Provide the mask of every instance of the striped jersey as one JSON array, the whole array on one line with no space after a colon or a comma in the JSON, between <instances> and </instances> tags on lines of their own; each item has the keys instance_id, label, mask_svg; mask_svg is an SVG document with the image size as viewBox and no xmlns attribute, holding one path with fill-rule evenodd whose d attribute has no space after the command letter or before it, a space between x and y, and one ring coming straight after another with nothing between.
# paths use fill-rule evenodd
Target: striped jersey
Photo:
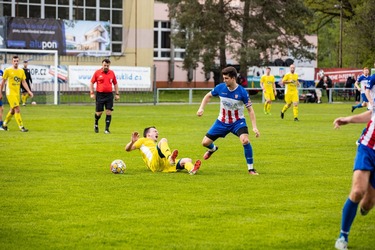
<instances>
[{"instance_id":1,"label":"striped jersey","mask_svg":"<svg viewBox=\"0 0 375 250\"><path fill-rule=\"evenodd\" d=\"M368 109L372 110L371 120L369 122L365 131L362 135L360 139L360 143L366 146L375 150L375 107L368 107ZM375 100L375 74L373 74L370 79L366 85L366 89L370 89L370 94L372 99Z\"/></svg>"},{"instance_id":2,"label":"striped jersey","mask_svg":"<svg viewBox=\"0 0 375 250\"><path fill-rule=\"evenodd\" d=\"M360 143L374 150L375 150L375 110L373 109L372 111L371 120L368 122L367 127L365 131L362 135L360 139Z\"/></svg>"},{"instance_id":3,"label":"striped jersey","mask_svg":"<svg viewBox=\"0 0 375 250\"><path fill-rule=\"evenodd\" d=\"M373 74L368 81L366 85L366 89L369 89L370 90L370 94L372 99L375 100L375 74Z\"/></svg>"},{"instance_id":4,"label":"striped jersey","mask_svg":"<svg viewBox=\"0 0 375 250\"><path fill-rule=\"evenodd\" d=\"M365 89L367 85L371 78L371 76L365 76L363 73L357 80L358 83L360 83L361 93L365 93Z\"/></svg>"},{"instance_id":5,"label":"striped jersey","mask_svg":"<svg viewBox=\"0 0 375 250\"><path fill-rule=\"evenodd\" d=\"M233 90L229 90L225 83L221 83L216 86L210 93L214 96L219 96L220 100L220 112L218 118L218 120L224 123L229 124L233 123L241 119L244 119L244 108L247 108L253 105L252 104L247 91L243 87L239 85Z\"/></svg>"}]
</instances>

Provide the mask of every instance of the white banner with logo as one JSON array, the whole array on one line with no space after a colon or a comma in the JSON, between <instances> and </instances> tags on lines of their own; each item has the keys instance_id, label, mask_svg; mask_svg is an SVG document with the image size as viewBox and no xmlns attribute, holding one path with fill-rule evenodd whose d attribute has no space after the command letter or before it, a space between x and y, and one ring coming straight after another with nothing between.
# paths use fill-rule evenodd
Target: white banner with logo
<instances>
[{"instance_id":1,"label":"white banner with logo","mask_svg":"<svg viewBox=\"0 0 375 250\"><path fill-rule=\"evenodd\" d=\"M148 90L152 88L151 79L151 69L147 67L129 67L115 66L111 66L110 69L114 71L119 85L119 88L124 89L146 89ZM101 68L97 66L69 66L68 74L69 76L69 87L74 88L89 87L91 79L96 70Z\"/></svg>"}]
</instances>

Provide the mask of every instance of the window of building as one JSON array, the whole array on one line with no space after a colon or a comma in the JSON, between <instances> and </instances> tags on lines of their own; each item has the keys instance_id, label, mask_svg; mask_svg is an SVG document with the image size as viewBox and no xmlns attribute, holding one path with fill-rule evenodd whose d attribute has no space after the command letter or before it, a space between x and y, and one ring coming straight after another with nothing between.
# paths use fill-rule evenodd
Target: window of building
<instances>
[{"instance_id":1,"label":"window of building","mask_svg":"<svg viewBox=\"0 0 375 250\"><path fill-rule=\"evenodd\" d=\"M154 24L154 59L170 59L171 55L171 37L170 39L171 31L171 25L169 21L155 21ZM185 49L175 47L174 50L174 58L178 60L179 59L183 59L185 55Z\"/></svg>"},{"instance_id":2,"label":"window of building","mask_svg":"<svg viewBox=\"0 0 375 250\"><path fill-rule=\"evenodd\" d=\"M103 21L110 21L111 25L111 31L112 49L112 53L117 54L122 53L122 48L123 14L123 0L42 0L0 0L0 16L20 17L31 18L51 18L72 20Z\"/></svg>"}]
</instances>

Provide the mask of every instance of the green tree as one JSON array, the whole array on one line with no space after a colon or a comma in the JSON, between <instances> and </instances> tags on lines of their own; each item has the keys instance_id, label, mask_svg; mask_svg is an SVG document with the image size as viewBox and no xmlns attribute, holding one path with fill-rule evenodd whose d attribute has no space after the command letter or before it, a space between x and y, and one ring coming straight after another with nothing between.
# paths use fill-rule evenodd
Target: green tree
<instances>
[{"instance_id":1,"label":"green tree","mask_svg":"<svg viewBox=\"0 0 375 250\"><path fill-rule=\"evenodd\" d=\"M309 50L310 45L304 36L308 31L305 27L312 14L306 7L302 0L289 1L281 0L242 0L243 5L233 6L233 0L208 0L204 1L192 0L188 1L170 0L164 0L169 6L170 18L178 23L177 30L172 36L174 44L185 49L184 69L196 68L198 62L202 62L204 66L204 71L208 72L215 68L217 59L219 63L219 71L227 65L226 52L232 52L240 63L241 71L246 71L247 66L270 64L271 59L270 55L276 51L280 55L291 55L298 59L302 58L313 59L314 55Z\"/></svg>"},{"instance_id":2,"label":"green tree","mask_svg":"<svg viewBox=\"0 0 375 250\"><path fill-rule=\"evenodd\" d=\"M375 20L375 6L373 0L305 0L306 5L314 12L314 17L310 27L312 31L318 33L318 67L337 67L339 63L340 29L340 12L342 7L342 18L343 22L342 33L342 67L359 67L368 66L372 67L375 54L375 27L373 24Z\"/></svg>"}]
</instances>

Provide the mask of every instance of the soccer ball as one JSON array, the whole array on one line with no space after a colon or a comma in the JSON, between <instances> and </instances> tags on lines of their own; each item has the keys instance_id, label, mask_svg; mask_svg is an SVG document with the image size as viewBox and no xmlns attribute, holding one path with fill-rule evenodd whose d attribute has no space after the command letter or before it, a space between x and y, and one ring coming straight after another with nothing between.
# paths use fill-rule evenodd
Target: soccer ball
<instances>
[{"instance_id":1,"label":"soccer ball","mask_svg":"<svg viewBox=\"0 0 375 250\"><path fill-rule=\"evenodd\" d=\"M118 159L116 160L115 160L111 163L110 168L111 172L115 174L123 174L125 172L126 168L126 164L122 160Z\"/></svg>"}]
</instances>

